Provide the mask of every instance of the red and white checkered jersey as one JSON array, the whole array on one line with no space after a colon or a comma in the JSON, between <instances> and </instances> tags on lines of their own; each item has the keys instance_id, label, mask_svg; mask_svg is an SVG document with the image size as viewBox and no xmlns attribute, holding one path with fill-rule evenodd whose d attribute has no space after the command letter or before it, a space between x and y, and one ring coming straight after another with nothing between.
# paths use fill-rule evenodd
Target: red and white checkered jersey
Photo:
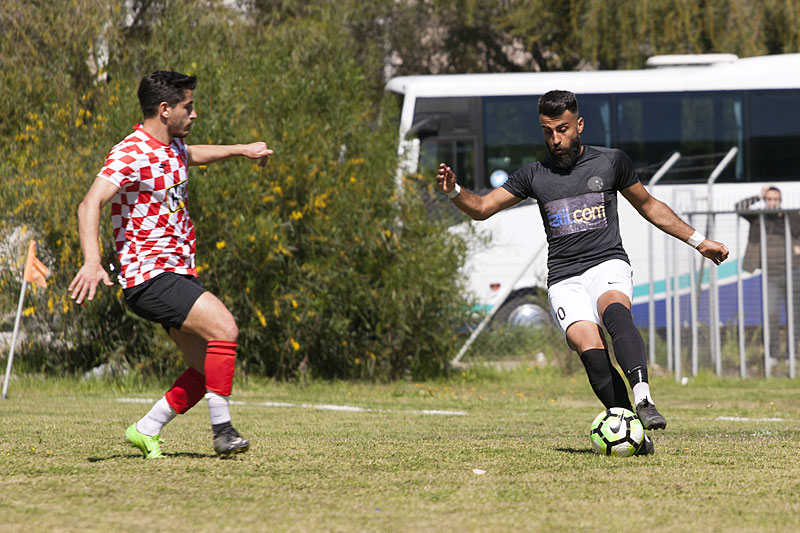
<instances>
[{"instance_id":1,"label":"red and white checkered jersey","mask_svg":"<svg viewBox=\"0 0 800 533\"><path fill-rule=\"evenodd\" d=\"M185 143L179 138L174 138L168 146L147 133L141 124L136 124L133 132L111 150L103 167L98 175L120 188L111 201L112 226L121 269L118 279L123 288L129 288L140 284L163 272L172 272L196 276L195 261L195 234L188 210L188 156Z\"/></svg>"}]
</instances>

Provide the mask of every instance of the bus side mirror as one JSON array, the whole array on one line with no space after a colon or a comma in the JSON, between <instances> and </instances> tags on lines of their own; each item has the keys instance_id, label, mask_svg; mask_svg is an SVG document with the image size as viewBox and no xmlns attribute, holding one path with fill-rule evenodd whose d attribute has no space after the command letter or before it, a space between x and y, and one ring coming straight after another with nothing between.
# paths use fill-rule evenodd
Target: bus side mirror
<instances>
[{"instance_id":1,"label":"bus side mirror","mask_svg":"<svg viewBox=\"0 0 800 533\"><path fill-rule=\"evenodd\" d=\"M427 117L413 125L407 133L407 138L415 137L420 140L423 140L430 137L438 136L439 132L439 127L440 117L437 115L432 115Z\"/></svg>"}]
</instances>

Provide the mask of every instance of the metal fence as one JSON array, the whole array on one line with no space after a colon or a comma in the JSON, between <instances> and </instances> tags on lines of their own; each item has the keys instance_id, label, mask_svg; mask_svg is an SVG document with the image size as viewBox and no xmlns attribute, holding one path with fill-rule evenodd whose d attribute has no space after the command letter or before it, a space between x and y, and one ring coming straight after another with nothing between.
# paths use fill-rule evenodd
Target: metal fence
<instances>
[{"instance_id":1,"label":"metal fence","mask_svg":"<svg viewBox=\"0 0 800 533\"><path fill-rule=\"evenodd\" d=\"M706 183L684 186L657 187L659 181L682 157L674 153L652 176L647 186L652 195L655 189L668 193L667 203L683 218L709 238L724 242L731 251L730 259L717 268L693 249L650 226L648 230L647 264L634 265L639 282L649 280L649 295L634 294L634 319L638 326L647 330L650 365L664 368L678 379L707 370L718 376L757 377L796 377L797 342L800 338L800 302L800 209L754 210L740 206L742 187L716 186L715 182L727 166L736 163L738 149L734 147L724 153L712 154L717 161ZM472 333L452 362L458 362L493 318L496 305ZM506 290L516 287L517 281L531 266L530 262L522 267L518 277ZM793 197L792 204L796 205L799 199Z\"/></svg>"},{"instance_id":2,"label":"metal fence","mask_svg":"<svg viewBox=\"0 0 800 533\"><path fill-rule=\"evenodd\" d=\"M726 211L689 211L681 214L695 227L702 227L705 222L709 239L721 233L720 228L741 241L729 246L745 253L733 258L734 271L720 279L717 269L693 250L676 242L658 252L658 260L666 262L665 297L657 300L651 289L649 307L652 311L660 302L666 319L662 327L656 326L652 313L649 317L650 364L658 364L657 347L662 343L665 347L665 360L660 360L677 379L687 375L695 375L702 369L710 370L718 376L737 375L743 378L755 376L773 376L796 377L798 302L800 256L795 255L797 236L800 232L800 212L796 209L781 209L756 211L739 209ZM746 258L754 255L755 262Z\"/></svg>"}]
</instances>

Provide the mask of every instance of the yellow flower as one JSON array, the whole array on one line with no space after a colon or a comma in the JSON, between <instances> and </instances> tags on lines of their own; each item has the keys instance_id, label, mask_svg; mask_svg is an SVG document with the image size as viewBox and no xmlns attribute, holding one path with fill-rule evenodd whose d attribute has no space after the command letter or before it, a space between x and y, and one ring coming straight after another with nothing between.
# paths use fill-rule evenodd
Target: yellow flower
<instances>
[{"instance_id":1,"label":"yellow flower","mask_svg":"<svg viewBox=\"0 0 800 533\"><path fill-rule=\"evenodd\" d=\"M293 299L291 302L291 304L293 308L297 308L298 306L297 302Z\"/></svg>"},{"instance_id":2,"label":"yellow flower","mask_svg":"<svg viewBox=\"0 0 800 533\"><path fill-rule=\"evenodd\" d=\"M300 346L298 342L292 338L290 338L290 343L294 351L298 351L300 348Z\"/></svg>"},{"instance_id":3,"label":"yellow flower","mask_svg":"<svg viewBox=\"0 0 800 533\"><path fill-rule=\"evenodd\" d=\"M222 241L218 241L216 244L216 248L219 249L223 249L226 245L226 243L223 239Z\"/></svg>"},{"instance_id":4,"label":"yellow flower","mask_svg":"<svg viewBox=\"0 0 800 533\"><path fill-rule=\"evenodd\" d=\"M23 314L23 316L28 317L34 314L34 308L35 307L31 306L24 309Z\"/></svg>"},{"instance_id":5,"label":"yellow flower","mask_svg":"<svg viewBox=\"0 0 800 533\"><path fill-rule=\"evenodd\" d=\"M262 327L266 327L266 319L262 312L257 308L255 308L255 311L260 323L261 323Z\"/></svg>"},{"instance_id":6,"label":"yellow flower","mask_svg":"<svg viewBox=\"0 0 800 533\"><path fill-rule=\"evenodd\" d=\"M291 213L290 218L294 220L298 220L303 218L303 214L299 211L296 210Z\"/></svg>"}]
</instances>

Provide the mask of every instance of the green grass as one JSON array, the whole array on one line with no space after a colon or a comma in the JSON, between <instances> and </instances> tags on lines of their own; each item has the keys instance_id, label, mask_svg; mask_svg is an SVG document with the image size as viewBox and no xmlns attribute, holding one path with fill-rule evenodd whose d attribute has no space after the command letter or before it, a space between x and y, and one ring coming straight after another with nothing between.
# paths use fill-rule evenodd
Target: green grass
<instances>
[{"instance_id":1,"label":"green grass","mask_svg":"<svg viewBox=\"0 0 800 533\"><path fill-rule=\"evenodd\" d=\"M717 380L703 375L684 387L665 377L653 380L655 399L670 423L666 431L654 433L655 456L621 459L592 454L587 433L592 419L601 409L581 374L572 377L524 366L506 373L468 370L446 382L379 384L313 382L306 386L249 381L236 386L235 399L246 403L232 406L235 425L253 443L249 453L222 461L213 455L206 408L202 404L165 428L165 461L146 461L123 442L123 429L147 410L150 404L121 403L120 398L158 398L164 390L134 382L102 383L26 378L11 383L10 400L3 402L0 435L0 521L4 532L19 531L531 531L622 530L671 531L794 531L800 529L800 465L797 440L800 418L796 383L788 380ZM310 408L325 403L370 409L361 413ZM464 411L465 415L422 414L433 409ZM292 406L266 406L263 402L287 402Z\"/></svg>"}]
</instances>

